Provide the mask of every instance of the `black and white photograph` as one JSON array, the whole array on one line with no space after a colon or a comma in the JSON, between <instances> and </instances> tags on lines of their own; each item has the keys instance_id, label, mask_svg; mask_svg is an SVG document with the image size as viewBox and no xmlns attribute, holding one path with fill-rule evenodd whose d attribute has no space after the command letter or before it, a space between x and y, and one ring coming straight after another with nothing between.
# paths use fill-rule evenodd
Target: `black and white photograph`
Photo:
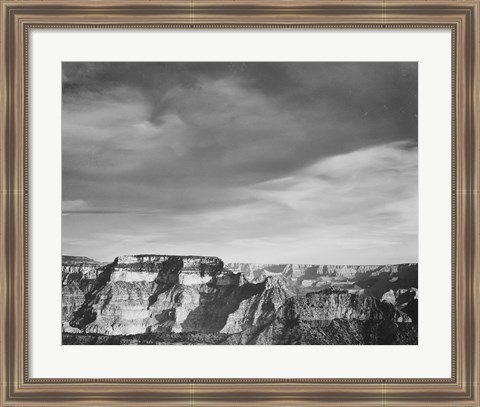
<instances>
[{"instance_id":1,"label":"black and white photograph","mask_svg":"<svg viewBox=\"0 0 480 407\"><path fill-rule=\"evenodd\" d=\"M418 66L416 62L62 62L62 345L418 345Z\"/></svg>"}]
</instances>

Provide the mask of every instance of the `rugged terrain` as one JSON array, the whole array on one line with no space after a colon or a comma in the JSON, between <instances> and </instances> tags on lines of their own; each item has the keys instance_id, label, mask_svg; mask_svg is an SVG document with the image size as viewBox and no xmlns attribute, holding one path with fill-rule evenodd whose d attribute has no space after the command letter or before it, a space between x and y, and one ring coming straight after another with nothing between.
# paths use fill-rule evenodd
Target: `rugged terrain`
<instances>
[{"instance_id":1,"label":"rugged terrain","mask_svg":"<svg viewBox=\"0 0 480 407\"><path fill-rule=\"evenodd\" d=\"M417 334L418 264L355 266L225 263L217 257L153 255L128 255L117 257L111 264L100 263L85 257L62 256L62 326L64 344L417 344Z\"/></svg>"}]
</instances>

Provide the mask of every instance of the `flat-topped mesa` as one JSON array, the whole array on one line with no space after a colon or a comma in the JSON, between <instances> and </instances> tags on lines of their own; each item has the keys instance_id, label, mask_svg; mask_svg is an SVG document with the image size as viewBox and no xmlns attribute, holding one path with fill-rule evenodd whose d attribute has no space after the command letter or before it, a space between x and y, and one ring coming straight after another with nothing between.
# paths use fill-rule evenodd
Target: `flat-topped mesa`
<instances>
[{"instance_id":1,"label":"flat-topped mesa","mask_svg":"<svg viewBox=\"0 0 480 407\"><path fill-rule=\"evenodd\" d=\"M136 282L141 281L163 283L167 284L178 283L187 285L202 284L206 284L223 270L223 261L217 257L201 256L149 255L125 255L117 257L114 262L114 268L110 277L110 281Z\"/></svg>"},{"instance_id":2,"label":"flat-topped mesa","mask_svg":"<svg viewBox=\"0 0 480 407\"><path fill-rule=\"evenodd\" d=\"M220 258L213 256L204 256L182 255L165 255L143 254L137 255L126 255L118 256L115 261L117 267L121 268L125 267L132 268L145 268L152 267L152 265L173 261L182 261L185 268L198 266L200 264L204 264L208 266L217 266L224 263Z\"/></svg>"}]
</instances>

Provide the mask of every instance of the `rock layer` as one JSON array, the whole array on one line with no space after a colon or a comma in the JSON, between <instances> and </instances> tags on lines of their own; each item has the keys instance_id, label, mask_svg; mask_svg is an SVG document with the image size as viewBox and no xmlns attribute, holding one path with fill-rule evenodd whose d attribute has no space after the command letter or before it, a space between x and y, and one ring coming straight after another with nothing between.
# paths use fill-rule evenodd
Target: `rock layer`
<instances>
[{"instance_id":1,"label":"rock layer","mask_svg":"<svg viewBox=\"0 0 480 407\"><path fill-rule=\"evenodd\" d=\"M102 264L87 258L64 257L62 267L62 305L63 329L65 333L86 335L90 338L98 336L143 336L141 340L134 343L162 343L170 341L236 344L339 343L416 343L416 305L417 291L414 284L407 289L402 287L405 272L411 284L417 265L373 266L277 265L225 264L218 257L151 255L118 256L111 264ZM363 290L375 291L372 286L386 287L385 281L395 286L396 291L385 290L378 298L360 295ZM335 284L339 286L344 284L351 289L335 288ZM69 336L68 343L76 336Z\"/></svg>"},{"instance_id":2,"label":"rock layer","mask_svg":"<svg viewBox=\"0 0 480 407\"><path fill-rule=\"evenodd\" d=\"M355 294L350 294L343 290L328 289L320 292L310 293L305 296L289 298L279 310L273 320L258 329L251 329L229 337L226 342L230 344L346 344L388 344L395 343L411 344L416 343L417 333L411 318L406 314L396 309L392 304L383 302L373 297L362 297Z\"/></svg>"}]
</instances>

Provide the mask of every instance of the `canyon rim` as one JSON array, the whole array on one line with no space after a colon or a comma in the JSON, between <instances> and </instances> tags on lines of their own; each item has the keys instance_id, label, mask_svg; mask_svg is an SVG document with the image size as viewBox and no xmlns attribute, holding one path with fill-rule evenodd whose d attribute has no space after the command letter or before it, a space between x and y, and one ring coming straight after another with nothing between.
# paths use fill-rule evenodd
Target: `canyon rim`
<instances>
[{"instance_id":1,"label":"canyon rim","mask_svg":"<svg viewBox=\"0 0 480 407\"><path fill-rule=\"evenodd\" d=\"M225 263L216 257L148 255L118 256L111 264L101 264L85 257L64 256L62 267L62 296L63 344L212 344L235 345L253 344L260 345L293 344L312 345L417 344L418 317L417 264L406 264L375 266L350 266Z\"/></svg>"},{"instance_id":2,"label":"canyon rim","mask_svg":"<svg viewBox=\"0 0 480 407\"><path fill-rule=\"evenodd\" d=\"M245 62L62 62L62 249L61 270L62 344L75 345L418 345L418 80L417 62Z\"/></svg>"}]
</instances>

